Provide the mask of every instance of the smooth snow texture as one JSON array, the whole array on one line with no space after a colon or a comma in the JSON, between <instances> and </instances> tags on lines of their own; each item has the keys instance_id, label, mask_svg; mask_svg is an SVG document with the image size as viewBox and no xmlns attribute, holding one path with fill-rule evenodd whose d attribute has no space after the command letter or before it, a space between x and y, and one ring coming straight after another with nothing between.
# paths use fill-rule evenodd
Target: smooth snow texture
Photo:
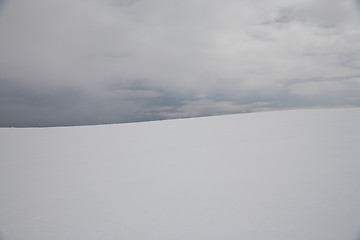
<instances>
[{"instance_id":1,"label":"smooth snow texture","mask_svg":"<svg viewBox=\"0 0 360 240\"><path fill-rule=\"evenodd\" d=\"M281 111L166 121L100 126L32 129L0 129L0 240L7 240L216 240L360 240L360 108L346 109Z\"/></svg>"}]
</instances>

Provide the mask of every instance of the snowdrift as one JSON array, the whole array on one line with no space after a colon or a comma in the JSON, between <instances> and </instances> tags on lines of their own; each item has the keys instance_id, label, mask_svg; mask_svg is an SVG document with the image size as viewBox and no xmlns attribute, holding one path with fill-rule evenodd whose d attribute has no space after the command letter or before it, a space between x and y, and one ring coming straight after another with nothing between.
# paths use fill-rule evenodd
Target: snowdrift
<instances>
[{"instance_id":1,"label":"snowdrift","mask_svg":"<svg viewBox=\"0 0 360 240\"><path fill-rule=\"evenodd\" d=\"M280 111L188 119L113 125L51 128L0 129L0 240L120 240L270 240L360 240L360 109L356 108L341 109Z\"/></svg>"}]
</instances>

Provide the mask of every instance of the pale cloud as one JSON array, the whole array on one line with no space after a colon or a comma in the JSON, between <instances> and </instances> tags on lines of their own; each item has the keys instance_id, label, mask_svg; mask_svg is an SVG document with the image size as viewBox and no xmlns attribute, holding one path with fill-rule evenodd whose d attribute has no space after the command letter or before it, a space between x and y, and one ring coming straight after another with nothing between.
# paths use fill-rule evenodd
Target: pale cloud
<instances>
[{"instance_id":1,"label":"pale cloud","mask_svg":"<svg viewBox=\"0 0 360 240\"><path fill-rule=\"evenodd\" d=\"M34 105L27 96L35 94L37 99L46 99L61 88L80 93L77 102L59 101L69 103L62 108L63 119L75 117L85 124L99 118L104 122L117 122L147 120L149 115L153 119L220 114L259 110L257 103L270 103L262 108L276 109L292 107L337 106L345 103L359 107L360 101L356 96L358 83L354 76L360 76L360 13L352 0L338 1L319 0L293 1L278 0L264 1L242 1L228 0L220 2L212 0L105 0L35 0L31 1L13 0L6 3L0 15L0 85L5 89L16 87L24 92L23 97L16 95L17 101L21 101L29 116L32 107L37 106L39 113L33 119L42 119L41 107ZM4 101L9 98L9 93L3 90L0 96L1 102L0 115L7 115L9 120L0 122L2 126L9 125L21 116L26 124L26 116ZM198 100L199 94L207 97ZM331 99L332 94L338 97Z\"/></svg>"},{"instance_id":2,"label":"pale cloud","mask_svg":"<svg viewBox=\"0 0 360 240\"><path fill-rule=\"evenodd\" d=\"M330 106L353 106L360 101L360 77L359 76L355 77L349 77L345 79L341 80L337 79L327 80L328 79L315 81L299 82L294 84L289 87L289 90L292 95L296 96L304 101L311 102L316 102L319 104Z\"/></svg>"}]
</instances>

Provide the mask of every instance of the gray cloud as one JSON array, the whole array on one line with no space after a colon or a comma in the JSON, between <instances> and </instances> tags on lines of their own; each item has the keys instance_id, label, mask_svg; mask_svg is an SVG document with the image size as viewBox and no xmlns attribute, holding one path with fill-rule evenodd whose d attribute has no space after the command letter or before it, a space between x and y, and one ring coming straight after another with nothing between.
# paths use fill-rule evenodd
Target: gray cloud
<instances>
[{"instance_id":1,"label":"gray cloud","mask_svg":"<svg viewBox=\"0 0 360 240\"><path fill-rule=\"evenodd\" d=\"M140 0L114 0L113 2L114 4L119 6L122 7L130 7L137 3Z\"/></svg>"},{"instance_id":2,"label":"gray cloud","mask_svg":"<svg viewBox=\"0 0 360 240\"><path fill-rule=\"evenodd\" d=\"M359 106L360 80L360 55L360 14L352 0L338 1L313 0L309 1L287 1L283 0L261 1L204 1L153 0L149 1L133 0L84 1L78 0L36 0L30 1L14 0L8 2L0 15L0 86L0 126L46 126L130 122L170 118L187 117L290 108L313 107Z\"/></svg>"}]
</instances>

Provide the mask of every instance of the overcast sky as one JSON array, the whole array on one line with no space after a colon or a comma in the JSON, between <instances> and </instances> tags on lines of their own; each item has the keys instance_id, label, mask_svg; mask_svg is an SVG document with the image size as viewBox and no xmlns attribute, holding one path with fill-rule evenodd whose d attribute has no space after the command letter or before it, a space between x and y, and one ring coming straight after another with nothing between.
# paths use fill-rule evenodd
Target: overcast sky
<instances>
[{"instance_id":1,"label":"overcast sky","mask_svg":"<svg viewBox=\"0 0 360 240\"><path fill-rule=\"evenodd\" d=\"M114 123L188 117L292 108L360 106L360 8L355 0L179 0L0 0L0 126L48 126Z\"/></svg>"}]
</instances>

